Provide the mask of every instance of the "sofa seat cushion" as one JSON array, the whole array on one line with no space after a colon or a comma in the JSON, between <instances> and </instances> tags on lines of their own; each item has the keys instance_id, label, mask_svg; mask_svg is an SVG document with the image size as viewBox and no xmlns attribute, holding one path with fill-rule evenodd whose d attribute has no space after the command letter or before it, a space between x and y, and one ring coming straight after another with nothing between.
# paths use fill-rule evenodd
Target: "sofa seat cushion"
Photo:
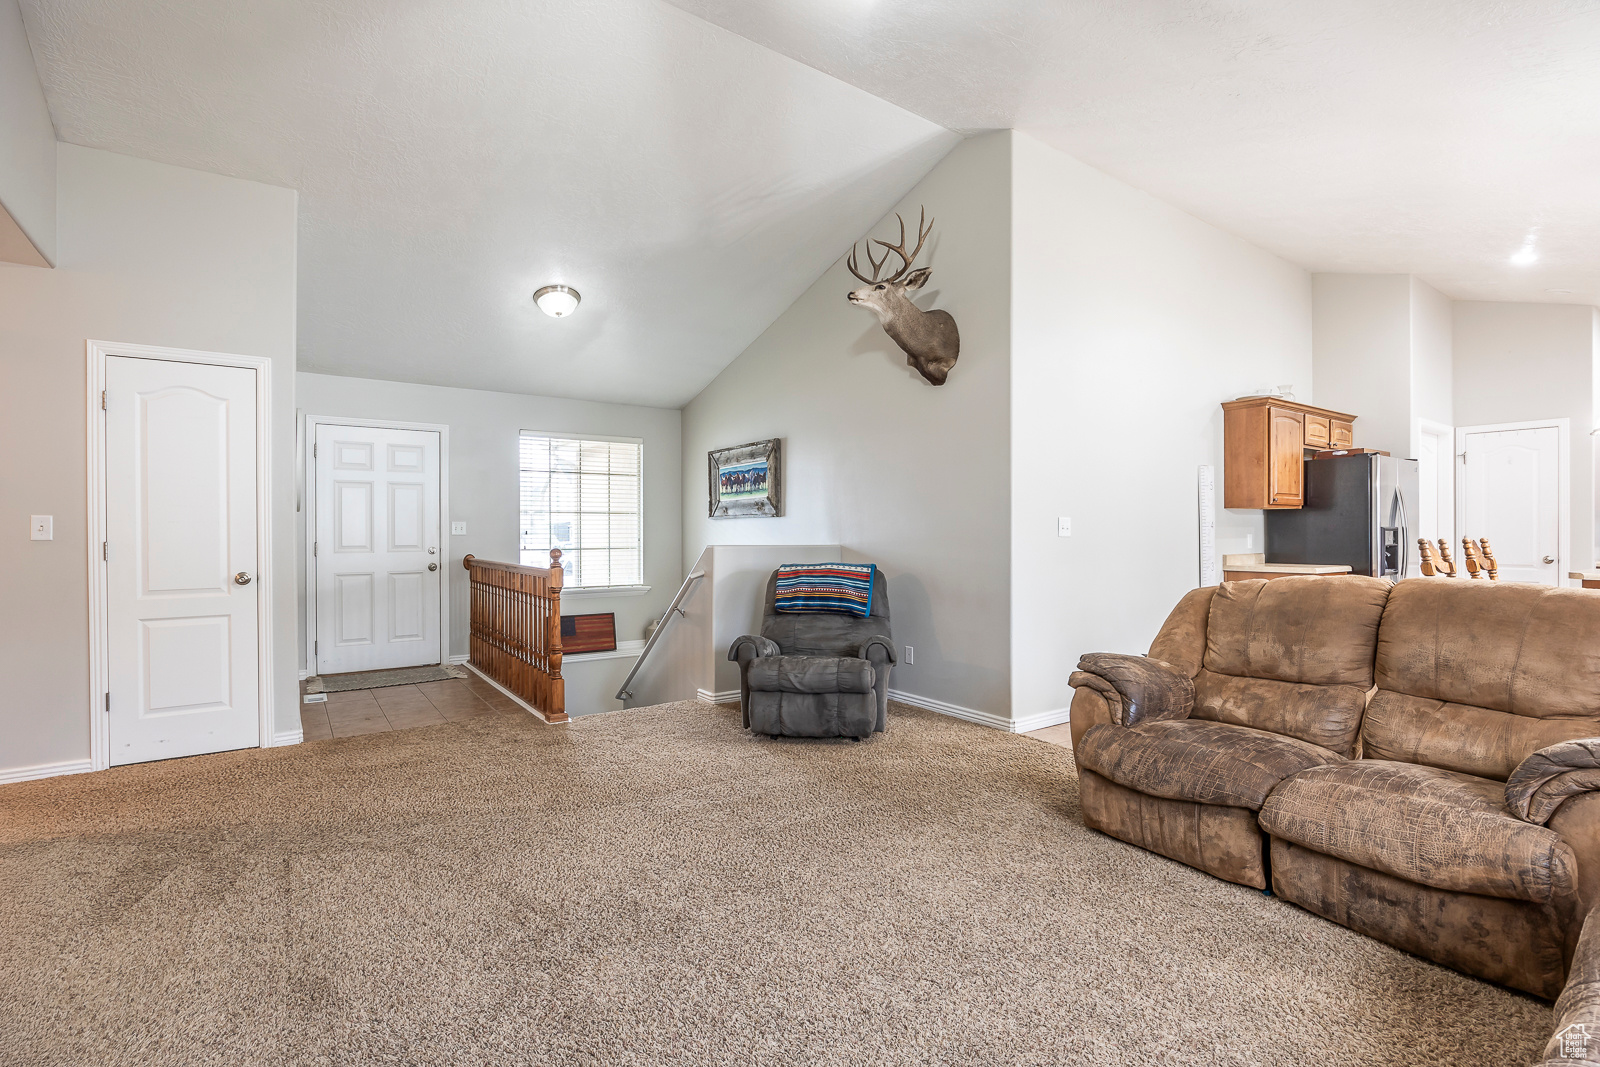
<instances>
[{"instance_id":1,"label":"sofa seat cushion","mask_svg":"<svg viewBox=\"0 0 1600 1067\"><path fill-rule=\"evenodd\" d=\"M756 658L751 661L747 676L749 689L770 692L807 693L868 693L874 690L875 670L867 660L851 657L786 656Z\"/></svg>"},{"instance_id":2,"label":"sofa seat cushion","mask_svg":"<svg viewBox=\"0 0 1600 1067\"><path fill-rule=\"evenodd\" d=\"M1141 723L1130 728L1107 723L1094 726L1084 735L1079 756L1081 765L1122 786L1156 797L1259 810L1267 797L1285 778L1304 769L1344 761L1335 753L1303 741L1247 727L1199 720L1171 720Z\"/></svg>"},{"instance_id":3,"label":"sofa seat cushion","mask_svg":"<svg viewBox=\"0 0 1600 1067\"><path fill-rule=\"evenodd\" d=\"M1378 760L1359 760L1305 770L1284 781L1264 803L1258 821L1270 835L1340 859L1433 888L1546 904L1571 898L1575 890L1575 860L1570 849L1555 832L1512 817L1505 805L1505 786L1500 782L1433 767Z\"/></svg>"}]
</instances>

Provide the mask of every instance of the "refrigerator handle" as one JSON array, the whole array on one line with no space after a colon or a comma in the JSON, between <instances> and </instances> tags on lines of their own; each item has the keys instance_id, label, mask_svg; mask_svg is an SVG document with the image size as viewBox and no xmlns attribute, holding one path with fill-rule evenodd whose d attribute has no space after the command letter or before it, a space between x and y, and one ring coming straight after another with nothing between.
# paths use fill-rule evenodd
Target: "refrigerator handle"
<instances>
[{"instance_id":1,"label":"refrigerator handle","mask_svg":"<svg viewBox=\"0 0 1600 1067\"><path fill-rule=\"evenodd\" d=\"M1409 524L1404 502L1403 492L1397 486L1396 493L1396 499L1399 512L1400 538L1401 538L1399 568L1397 580L1404 580L1409 566L1409 546L1411 542L1409 535Z\"/></svg>"}]
</instances>

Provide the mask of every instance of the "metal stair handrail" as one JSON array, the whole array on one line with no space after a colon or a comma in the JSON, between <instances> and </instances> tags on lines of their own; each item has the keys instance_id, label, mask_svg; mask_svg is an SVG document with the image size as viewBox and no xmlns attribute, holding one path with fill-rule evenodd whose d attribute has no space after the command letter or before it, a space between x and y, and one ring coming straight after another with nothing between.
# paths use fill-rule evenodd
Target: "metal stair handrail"
<instances>
[{"instance_id":1,"label":"metal stair handrail","mask_svg":"<svg viewBox=\"0 0 1600 1067\"><path fill-rule=\"evenodd\" d=\"M615 699L625 700L632 696L629 687L660 638L667 629L675 613L679 616L687 617L680 605L696 582L705 577L705 571L696 571L687 575L666 612L646 643L638 658L616 694Z\"/></svg>"}]
</instances>

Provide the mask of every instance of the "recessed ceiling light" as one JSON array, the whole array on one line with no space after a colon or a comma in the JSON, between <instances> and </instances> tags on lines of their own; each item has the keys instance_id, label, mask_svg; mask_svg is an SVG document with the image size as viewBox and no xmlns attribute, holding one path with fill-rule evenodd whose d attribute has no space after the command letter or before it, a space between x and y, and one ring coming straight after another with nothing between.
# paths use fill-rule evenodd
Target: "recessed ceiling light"
<instances>
[{"instance_id":1,"label":"recessed ceiling light","mask_svg":"<svg viewBox=\"0 0 1600 1067\"><path fill-rule=\"evenodd\" d=\"M542 287L533 294L534 301L543 312L553 317L566 317L573 313L579 305L581 297L577 291L565 285L554 284Z\"/></svg>"},{"instance_id":2,"label":"recessed ceiling light","mask_svg":"<svg viewBox=\"0 0 1600 1067\"><path fill-rule=\"evenodd\" d=\"M1537 262L1539 257L1536 249L1529 245L1525 245L1510 257L1509 262L1514 266L1529 266Z\"/></svg>"}]
</instances>

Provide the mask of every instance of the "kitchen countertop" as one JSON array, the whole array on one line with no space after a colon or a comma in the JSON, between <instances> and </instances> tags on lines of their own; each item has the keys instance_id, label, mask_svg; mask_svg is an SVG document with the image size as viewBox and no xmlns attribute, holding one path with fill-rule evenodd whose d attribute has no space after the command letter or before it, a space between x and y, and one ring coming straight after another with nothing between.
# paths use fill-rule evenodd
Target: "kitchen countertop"
<instances>
[{"instance_id":1,"label":"kitchen countertop","mask_svg":"<svg viewBox=\"0 0 1600 1067\"><path fill-rule=\"evenodd\" d=\"M1246 553L1244 554L1225 554L1222 558L1221 570L1225 572L1275 574L1298 574L1321 575L1351 573L1352 567L1348 565L1279 564L1269 564L1264 561L1264 553Z\"/></svg>"},{"instance_id":2,"label":"kitchen countertop","mask_svg":"<svg viewBox=\"0 0 1600 1067\"><path fill-rule=\"evenodd\" d=\"M1600 581L1600 570L1593 570L1589 571L1575 571L1568 574L1569 579L1576 579L1584 581Z\"/></svg>"}]
</instances>

